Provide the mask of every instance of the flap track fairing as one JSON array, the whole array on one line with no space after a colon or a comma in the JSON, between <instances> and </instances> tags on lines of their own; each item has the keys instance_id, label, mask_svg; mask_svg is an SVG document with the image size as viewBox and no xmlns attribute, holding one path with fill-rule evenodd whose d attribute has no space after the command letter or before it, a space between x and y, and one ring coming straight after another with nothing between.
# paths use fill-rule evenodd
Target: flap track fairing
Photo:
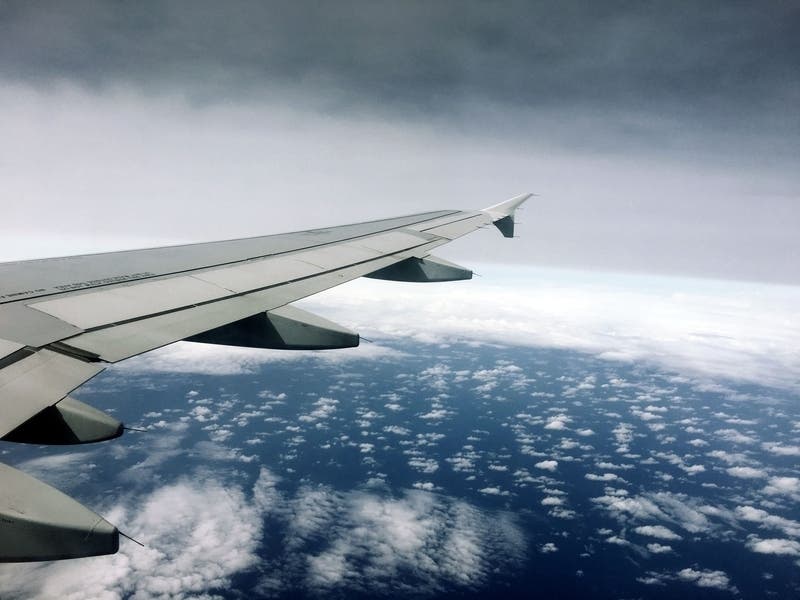
<instances>
[{"instance_id":1,"label":"flap track fairing","mask_svg":"<svg viewBox=\"0 0 800 600\"><path fill-rule=\"evenodd\" d=\"M289 305L256 315L186 338L186 341L255 348L294 350L318 350L348 348L358 346L360 341L359 335L331 321Z\"/></svg>"},{"instance_id":2,"label":"flap track fairing","mask_svg":"<svg viewBox=\"0 0 800 600\"><path fill-rule=\"evenodd\" d=\"M46 408L15 429L4 436L1 440L20 443L59 445L79 444L99 442L119 437L123 432L123 424L109 415L88 405L68 396L52 406Z\"/></svg>"},{"instance_id":3,"label":"flap track fairing","mask_svg":"<svg viewBox=\"0 0 800 600\"><path fill-rule=\"evenodd\" d=\"M472 271L450 262L439 258L429 256L424 258L412 257L364 276L369 278L405 282L442 282L472 279Z\"/></svg>"},{"instance_id":4,"label":"flap track fairing","mask_svg":"<svg viewBox=\"0 0 800 600\"><path fill-rule=\"evenodd\" d=\"M52 487L4 464L0 464L0 475L4 484L0 493L0 520L3 526L0 538L0 562L19 562L68 559L117 553L119 545L119 534L117 528L89 509Z\"/></svg>"}]
</instances>

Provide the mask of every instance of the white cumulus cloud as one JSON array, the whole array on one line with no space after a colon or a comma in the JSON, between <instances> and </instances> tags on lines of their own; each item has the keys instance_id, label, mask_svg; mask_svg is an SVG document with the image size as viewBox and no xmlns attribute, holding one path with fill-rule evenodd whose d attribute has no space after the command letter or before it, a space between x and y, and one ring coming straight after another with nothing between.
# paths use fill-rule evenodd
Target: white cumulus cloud
<instances>
[{"instance_id":1,"label":"white cumulus cloud","mask_svg":"<svg viewBox=\"0 0 800 600\"><path fill-rule=\"evenodd\" d=\"M547 470L553 472L557 469L558 465L558 461L554 460L547 460L543 461L540 461L533 466L540 469Z\"/></svg>"},{"instance_id":2,"label":"white cumulus cloud","mask_svg":"<svg viewBox=\"0 0 800 600\"><path fill-rule=\"evenodd\" d=\"M681 536L675 533L666 527L659 525L649 525L647 526L639 526L634 529L635 532L641 535L667 540L682 540Z\"/></svg>"},{"instance_id":3,"label":"white cumulus cloud","mask_svg":"<svg viewBox=\"0 0 800 600\"><path fill-rule=\"evenodd\" d=\"M699 570L691 568L686 568L681 570L677 573L677 577L681 580L693 583L699 587L720 589L725 590L730 589L730 579L725 572L717 570L707 570L705 569Z\"/></svg>"},{"instance_id":4,"label":"white cumulus cloud","mask_svg":"<svg viewBox=\"0 0 800 600\"><path fill-rule=\"evenodd\" d=\"M800 556L800 542L795 540L783 539L765 539L751 538L747 543L747 547L754 552L765 554L796 556Z\"/></svg>"},{"instance_id":5,"label":"white cumulus cloud","mask_svg":"<svg viewBox=\"0 0 800 600\"><path fill-rule=\"evenodd\" d=\"M734 477L746 479L766 478L767 474L764 470L745 466L738 466L736 467L731 467L726 470L728 474Z\"/></svg>"}]
</instances>

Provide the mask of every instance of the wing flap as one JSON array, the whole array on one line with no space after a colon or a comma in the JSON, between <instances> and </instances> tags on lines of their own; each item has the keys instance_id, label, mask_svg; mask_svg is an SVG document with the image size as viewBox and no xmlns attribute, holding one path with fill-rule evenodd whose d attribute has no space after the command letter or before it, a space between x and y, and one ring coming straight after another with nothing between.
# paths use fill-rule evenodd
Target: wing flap
<instances>
[{"instance_id":1,"label":"wing flap","mask_svg":"<svg viewBox=\"0 0 800 600\"><path fill-rule=\"evenodd\" d=\"M28 307L23 303L0 305L0 337L9 340L33 347L42 347L46 345L75 335L81 332L81 329L52 316Z\"/></svg>"},{"instance_id":2,"label":"wing flap","mask_svg":"<svg viewBox=\"0 0 800 600\"><path fill-rule=\"evenodd\" d=\"M29 307L53 316L82 329L86 330L147 315L181 308L195 304L223 298L232 292L211 283L189 276L181 276L168 279L144 282L111 289L86 293L33 303Z\"/></svg>"}]
</instances>

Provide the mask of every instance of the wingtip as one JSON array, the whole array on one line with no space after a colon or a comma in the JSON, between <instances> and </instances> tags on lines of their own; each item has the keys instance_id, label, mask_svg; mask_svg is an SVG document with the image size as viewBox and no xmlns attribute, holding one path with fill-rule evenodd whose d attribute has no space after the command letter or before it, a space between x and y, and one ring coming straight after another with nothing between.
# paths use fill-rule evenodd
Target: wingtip
<instances>
[{"instance_id":1,"label":"wingtip","mask_svg":"<svg viewBox=\"0 0 800 600\"><path fill-rule=\"evenodd\" d=\"M496 220L513 215L515 210L527 200L535 194L532 193L524 193L503 202L484 208L482 212L488 213Z\"/></svg>"}]
</instances>

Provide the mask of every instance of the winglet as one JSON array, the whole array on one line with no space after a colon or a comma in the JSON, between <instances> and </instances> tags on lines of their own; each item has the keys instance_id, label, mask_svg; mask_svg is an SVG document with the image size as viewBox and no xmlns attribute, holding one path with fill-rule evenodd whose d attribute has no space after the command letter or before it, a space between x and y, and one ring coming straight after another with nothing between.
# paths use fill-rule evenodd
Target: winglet
<instances>
[{"instance_id":1,"label":"winglet","mask_svg":"<svg viewBox=\"0 0 800 600\"><path fill-rule=\"evenodd\" d=\"M515 197L495 205L483 209L482 212L487 213L492 219L494 224L501 232L504 236L509 238L514 236L514 213L516 209L533 195L532 193L527 193Z\"/></svg>"}]
</instances>

